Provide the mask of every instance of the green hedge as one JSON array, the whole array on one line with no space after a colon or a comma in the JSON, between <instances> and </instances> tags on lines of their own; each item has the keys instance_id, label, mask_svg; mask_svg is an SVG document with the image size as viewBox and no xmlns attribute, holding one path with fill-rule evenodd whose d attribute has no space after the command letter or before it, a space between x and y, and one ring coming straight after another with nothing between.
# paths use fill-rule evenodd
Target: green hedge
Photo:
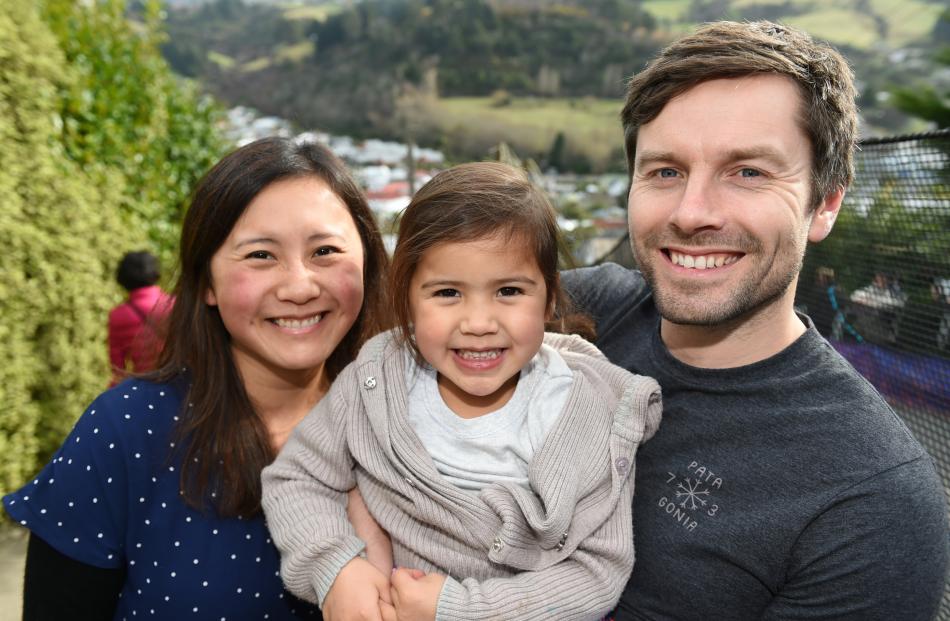
<instances>
[{"instance_id":1,"label":"green hedge","mask_svg":"<svg viewBox=\"0 0 950 621\"><path fill-rule=\"evenodd\" d=\"M157 37L127 23L124 2L107 1L88 3L52 0L38 7L35 0L5 0L0 7L0 352L0 489L15 489L42 467L91 399L106 386L109 376L105 326L109 309L123 297L113 278L117 261L125 251L149 247L166 257L171 256L187 188L217 155L220 145L213 130L214 112L192 92L175 81L157 52Z\"/></svg>"}]
</instances>

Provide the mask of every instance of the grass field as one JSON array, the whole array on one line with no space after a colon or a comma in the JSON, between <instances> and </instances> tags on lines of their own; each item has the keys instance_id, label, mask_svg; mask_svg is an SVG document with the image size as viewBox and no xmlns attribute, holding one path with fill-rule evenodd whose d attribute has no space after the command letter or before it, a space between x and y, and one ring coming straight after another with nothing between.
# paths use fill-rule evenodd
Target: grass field
<instances>
[{"instance_id":1,"label":"grass field","mask_svg":"<svg viewBox=\"0 0 950 621\"><path fill-rule=\"evenodd\" d=\"M684 21L686 13L691 3L691 0L645 0L642 4L643 9L648 13L661 20L667 20L674 23Z\"/></svg>"},{"instance_id":2,"label":"grass field","mask_svg":"<svg viewBox=\"0 0 950 621\"><path fill-rule=\"evenodd\" d=\"M922 0L868 0L872 10L887 21L886 37L881 42L872 16L854 10L854 0L814 0L797 3L808 9L800 14L781 17L777 20L802 29L816 37L838 45L846 45L861 49L867 49L880 43L892 48L900 48L931 33L941 12L946 8L944 4ZM692 29L696 24L687 19L691 0L644 0L643 8L675 32ZM745 19L744 8L768 5L783 5L785 0L731 0L730 5L730 14L719 16L723 18Z\"/></svg>"},{"instance_id":3,"label":"grass field","mask_svg":"<svg viewBox=\"0 0 950 621\"><path fill-rule=\"evenodd\" d=\"M611 160L622 147L619 113L621 101L589 98L570 99L512 98L509 104L500 106L494 97L461 97L429 100L421 106L422 123L444 136L449 149L459 149L469 153L484 151L502 141L508 142L521 156L539 157L548 153L558 133L564 133L566 152L583 155L597 171L610 168Z\"/></svg>"},{"instance_id":4,"label":"grass field","mask_svg":"<svg viewBox=\"0 0 950 621\"><path fill-rule=\"evenodd\" d=\"M284 12L284 17L290 20L311 20L323 22L330 16L341 11L342 7L336 4L325 4L321 5L308 5L290 6Z\"/></svg>"}]
</instances>

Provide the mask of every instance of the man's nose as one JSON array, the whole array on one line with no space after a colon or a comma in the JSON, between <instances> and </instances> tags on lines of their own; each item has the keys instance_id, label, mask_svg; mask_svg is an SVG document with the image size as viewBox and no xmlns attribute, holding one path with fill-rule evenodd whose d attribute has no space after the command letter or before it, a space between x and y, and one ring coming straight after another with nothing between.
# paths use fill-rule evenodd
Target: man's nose
<instances>
[{"instance_id":1,"label":"man's nose","mask_svg":"<svg viewBox=\"0 0 950 621\"><path fill-rule=\"evenodd\" d=\"M718 185L712 175L706 174L693 174L688 178L679 201L670 217L670 224L685 234L691 234L708 229L717 229L722 228L724 221Z\"/></svg>"}]
</instances>

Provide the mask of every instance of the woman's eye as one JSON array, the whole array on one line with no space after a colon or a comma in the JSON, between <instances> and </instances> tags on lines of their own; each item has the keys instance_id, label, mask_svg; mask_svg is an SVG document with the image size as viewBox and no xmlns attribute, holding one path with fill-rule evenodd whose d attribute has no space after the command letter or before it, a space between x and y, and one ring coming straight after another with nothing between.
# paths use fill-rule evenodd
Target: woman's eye
<instances>
[{"instance_id":1,"label":"woman's eye","mask_svg":"<svg viewBox=\"0 0 950 621\"><path fill-rule=\"evenodd\" d=\"M268 259L272 257L271 253L267 251L263 250L256 250L247 254L244 258L251 259Z\"/></svg>"},{"instance_id":2,"label":"woman's eye","mask_svg":"<svg viewBox=\"0 0 950 621\"><path fill-rule=\"evenodd\" d=\"M459 297L460 295L459 291L455 289L449 288L441 289L434 292L433 295L435 297Z\"/></svg>"},{"instance_id":3,"label":"woman's eye","mask_svg":"<svg viewBox=\"0 0 950 621\"><path fill-rule=\"evenodd\" d=\"M523 292L520 288L512 286L507 286L499 289L498 294L503 297L514 296L521 294Z\"/></svg>"},{"instance_id":4,"label":"woman's eye","mask_svg":"<svg viewBox=\"0 0 950 621\"><path fill-rule=\"evenodd\" d=\"M317 249L314 253L317 256L326 256L340 252L338 248L331 246L324 246Z\"/></svg>"}]
</instances>

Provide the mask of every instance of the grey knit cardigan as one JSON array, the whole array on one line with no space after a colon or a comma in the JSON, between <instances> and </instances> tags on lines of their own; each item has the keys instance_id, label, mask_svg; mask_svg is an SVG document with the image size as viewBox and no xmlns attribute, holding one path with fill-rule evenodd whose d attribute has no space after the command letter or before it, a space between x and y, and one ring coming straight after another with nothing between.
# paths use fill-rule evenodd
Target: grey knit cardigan
<instances>
[{"instance_id":1,"label":"grey knit cardigan","mask_svg":"<svg viewBox=\"0 0 950 621\"><path fill-rule=\"evenodd\" d=\"M263 471L263 505L270 531L281 554L281 575L288 589L302 599L321 604L341 568L365 549L346 517L346 492L357 484L371 514L391 536L395 565L448 575L438 602L437 620L597 619L613 609L633 566L632 506L634 456L639 443L651 437L659 425L661 409L659 385L650 378L635 375L609 363L595 347L575 336L547 334L544 342L556 348L573 372L573 386L561 415L529 465L530 491L518 485L493 484L475 495L443 480L409 423L407 415L406 354L390 332L371 338L354 361L336 379L330 391L297 427L274 463Z\"/></svg>"}]
</instances>

